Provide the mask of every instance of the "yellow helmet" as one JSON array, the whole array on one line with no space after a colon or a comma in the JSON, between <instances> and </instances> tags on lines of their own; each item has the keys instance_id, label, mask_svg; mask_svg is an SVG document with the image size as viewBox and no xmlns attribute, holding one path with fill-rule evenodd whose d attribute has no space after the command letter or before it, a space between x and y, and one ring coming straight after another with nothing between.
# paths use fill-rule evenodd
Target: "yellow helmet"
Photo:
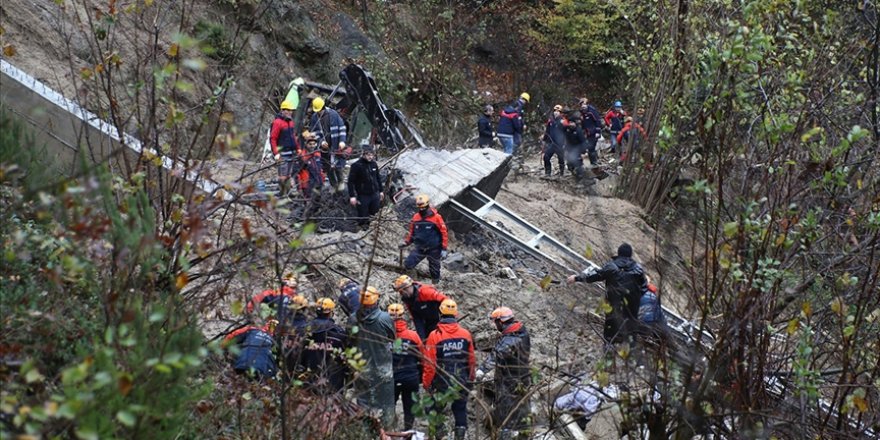
<instances>
[{"instance_id":1,"label":"yellow helmet","mask_svg":"<svg viewBox=\"0 0 880 440\"><path fill-rule=\"evenodd\" d=\"M454 300L450 299L446 299L441 302L439 310L441 315L456 316L458 313L457 304Z\"/></svg>"},{"instance_id":2,"label":"yellow helmet","mask_svg":"<svg viewBox=\"0 0 880 440\"><path fill-rule=\"evenodd\" d=\"M514 313L510 308L506 307L498 307L492 311L489 315L489 319L494 321L499 320L502 322L506 322L512 320L514 317Z\"/></svg>"},{"instance_id":3,"label":"yellow helmet","mask_svg":"<svg viewBox=\"0 0 880 440\"><path fill-rule=\"evenodd\" d=\"M404 315L404 310L405 310L403 305L399 303L393 303L388 306L387 310L389 314L392 318L397 319L403 319Z\"/></svg>"},{"instance_id":4,"label":"yellow helmet","mask_svg":"<svg viewBox=\"0 0 880 440\"><path fill-rule=\"evenodd\" d=\"M407 275L400 275L392 284L394 290L399 292L410 287L413 285L413 280Z\"/></svg>"},{"instance_id":5,"label":"yellow helmet","mask_svg":"<svg viewBox=\"0 0 880 440\"><path fill-rule=\"evenodd\" d=\"M521 98L527 102L530 102L530 97L529 93L525 92L523 92L520 96Z\"/></svg>"},{"instance_id":6,"label":"yellow helmet","mask_svg":"<svg viewBox=\"0 0 880 440\"><path fill-rule=\"evenodd\" d=\"M305 309L308 305L308 301L304 296L300 295L294 295L291 301L291 307L295 310L300 310Z\"/></svg>"},{"instance_id":7,"label":"yellow helmet","mask_svg":"<svg viewBox=\"0 0 880 440\"><path fill-rule=\"evenodd\" d=\"M426 194L421 194L417 195L415 200L417 208L422 209L426 208L429 206L430 200L428 195Z\"/></svg>"},{"instance_id":8,"label":"yellow helmet","mask_svg":"<svg viewBox=\"0 0 880 440\"><path fill-rule=\"evenodd\" d=\"M320 97L315 97L312 101L311 105L314 112L318 112L322 110L324 107L325 103L324 99Z\"/></svg>"},{"instance_id":9,"label":"yellow helmet","mask_svg":"<svg viewBox=\"0 0 880 440\"><path fill-rule=\"evenodd\" d=\"M298 285L297 276L295 272L288 272L283 275L282 279L282 283L287 287L294 288Z\"/></svg>"},{"instance_id":10,"label":"yellow helmet","mask_svg":"<svg viewBox=\"0 0 880 440\"><path fill-rule=\"evenodd\" d=\"M294 110L294 107L292 102L288 100L285 100L281 102L280 107L281 110Z\"/></svg>"},{"instance_id":11,"label":"yellow helmet","mask_svg":"<svg viewBox=\"0 0 880 440\"><path fill-rule=\"evenodd\" d=\"M327 315L331 314L334 310L336 305L334 301L328 298L319 298L315 304L316 312L320 314Z\"/></svg>"},{"instance_id":12,"label":"yellow helmet","mask_svg":"<svg viewBox=\"0 0 880 440\"><path fill-rule=\"evenodd\" d=\"M379 299L380 294L377 288L372 286L368 286L367 288L361 291L360 295L360 299L361 305L368 306L372 306L377 304Z\"/></svg>"}]
</instances>

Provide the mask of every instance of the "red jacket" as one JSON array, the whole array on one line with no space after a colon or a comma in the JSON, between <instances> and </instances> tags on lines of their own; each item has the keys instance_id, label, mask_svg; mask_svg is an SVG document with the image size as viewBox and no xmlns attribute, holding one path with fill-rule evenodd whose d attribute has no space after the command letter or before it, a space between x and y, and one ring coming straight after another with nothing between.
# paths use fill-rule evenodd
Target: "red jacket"
<instances>
[{"instance_id":1,"label":"red jacket","mask_svg":"<svg viewBox=\"0 0 880 440\"><path fill-rule=\"evenodd\" d=\"M254 330L260 330L270 334L270 335L275 333L271 330L268 323L261 327L251 325L245 326L235 330L225 336L222 345L225 346L227 345L237 337L249 331Z\"/></svg>"},{"instance_id":2,"label":"red jacket","mask_svg":"<svg viewBox=\"0 0 880 440\"><path fill-rule=\"evenodd\" d=\"M270 142L273 154L278 154L282 151L296 153L299 149L299 144L296 135L295 125L293 119L288 119L278 116L273 122L270 133Z\"/></svg>"},{"instance_id":3,"label":"red jacket","mask_svg":"<svg viewBox=\"0 0 880 440\"><path fill-rule=\"evenodd\" d=\"M635 127L640 133L643 138L647 138L647 134L643 127L637 123L634 124L632 121L625 124L622 129L617 136L617 142L622 144L624 135L626 133Z\"/></svg>"},{"instance_id":4,"label":"red jacket","mask_svg":"<svg viewBox=\"0 0 880 440\"><path fill-rule=\"evenodd\" d=\"M610 131L615 132L619 131L621 129L624 120L626 116L626 111L620 110L619 112L612 108L605 114L604 118L605 126L609 128Z\"/></svg>"},{"instance_id":5,"label":"red jacket","mask_svg":"<svg viewBox=\"0 0 880 440\"><path fill-rule=\"evenodd\" d=\"M280 290L280 294L278 289L267 289L254 296L247 304L246 308L247 312L252 312L255 307L259 307L258 305L262 303L273 303L279 299L279 296L283 295L291 298L292 299L296 294L295 290L287 286L283 286Z\"/></svg>"},{"instance_id":6,"label":"red jacket","mask_svg":"<svg viewBox=\"0 0 880 440\"><path fill-rule=\"evenodd\" d=\"M425 358L423 362L423 385L425 389L435 389L442 390L455 385L456 381L466 383L475 379L476 360L473 339L470 332L460 326L454 318L444 317L440 322L437 329L430 334L425 344ZM436 374L439 367L441 374Z\"/></svg>"},{"instance_id":7,"label":"red jacket","mask_svg":"<svg viewBox=\"0 0 880 440\"><path fill-rule=\"evenodd\" d=\"M409 226L409 231L405 239L405 243L415 243L416 247L427 249L440 248L446 251L448 244L448 237L447 228L442 217L435 208L428 208L427 215L422 216L421 212L416 212L413 217Z\"/></svg>"}]
</instances>

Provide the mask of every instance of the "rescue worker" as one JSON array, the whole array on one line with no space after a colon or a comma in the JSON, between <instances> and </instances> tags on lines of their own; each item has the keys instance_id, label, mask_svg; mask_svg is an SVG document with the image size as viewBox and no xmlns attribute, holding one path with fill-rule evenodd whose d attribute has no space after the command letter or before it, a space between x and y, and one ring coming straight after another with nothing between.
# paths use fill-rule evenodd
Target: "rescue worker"
<instances>
[{"instance_id":1,"label":"rescue worker","mask_svg":"<svg viewBox=\"0 0 880 440\"><path fill-rule=\"evenodd\" d=\"M523 92L513 103L512 105L519 121L518 126L518 131L515 131L513 139L514 143L514 153L522 143L522 136L526 128L524 117L524 107L530 100L530 96L527 92Z\"/></svg>"},{"instance_id":2,"label":"rescue worker","mask_svg":"<svg viewBox=\"0 0 880 440\"><path fill-rule=\"evenodd\" d=\"M610 130L610 139L612 152L617 152L617 136L623 127L624 118L626 117L626 113L622 107L622 102L618 100L614 102L613 107L606 112L604 119L605 126Z\"/></svg>"},{"instance_id":3,"label":"rescue worker","mask_svg":"<svg viewBox=\"0 0 880 440\"><path fill-rule=\"evenodd\" d=\"M338 281L337 286L340 292L337 302L350 321L350 323L356 322L356 314L360 307L360 286L358 282L349 278L343 277Z\"/></svg>"},{"instance_id":4,"label":"rescue worker","mask_svg":"<svg viewBox=\"0 0 880 440\"><path fill-rule=\"evenodd\" d=\"M492 114L495 108L491 105L486 105L483 109L483 113L478 121L478 146L481 148L492 146L495 135L492 122Z\"/></svg>"},{"instance_id":5,"label":"rescue worker","mask_svg":"<svg viewBox=\"0 0 880 440\"><path fill-rule=\"evenodd\" d=\"M395 342L392 346L395 406L398 399L402 398L404 417L404 431L412 430L414 422L414 416L412 412L413 405L417 397L422 378L422 361L424 348L420 337L416 332L408 328L404 316L405 310L403 304L396 303L389 305L387 310L394 322L396 333L396 338L400 343Z\"/></svg>"},{"instance_id":6,"label":"rescue worker","mask_svg":"<svg viewBox=\"0 0 880 440\"><path fill-rule=\"evenodd\" d=\"M529 425L529 406L528 390L531 385L531 373L529 365L530 347L530 336L522 322L516 320L513 311L507 307L498 307L489 314L489 319L501 334L490 355L476 372L476 378L478 382L489 372L494 370L494 396L493 427L500 430L499 440L512 439L512 431L526 429Z\"/></svg>"},{"instance_id":7,"label":"rescue worker","mask_svg":"<svg viewBox=\"0 0 880 440\"><path fill-rule=\"evenodd\" d=\"M337 111L325 106L324 98L318 97L312 100L311 107L313 113L310 120L309 130L316 134L322 153L322 164L324 168L324 173L328 176L329 182L334 191L344 191L345 185L342 174L346 164L346 160L352 149L346 146L347 130L344 121Z\"/></svg>"},{"instance_id":8,"label":"rescue worker","mask_svg":"<svg viewBox=\"0 0 880 440\"><path fill-rule=\"evenodd\" d=\"M441 260L446 258L448 245L448 234L446 225L442 217L436 209L431 207L429 197L425 194L419 194L415 200L418 211L414 214L409 226L409 232L399 247L403 248L413 243L414 247L410 252L404 263L404 267L408 270L412 269L424 259L428 259L429 270L433 284L438 284L441 277Z\"/></svg>"},{"instance_id":9,"label":"rescue worker","mask_svg":"<svg viewBox=\"0 0 880 440\"><path fill-rule=\"evenodd\" d=\"M266 304L274 310L278 310L278 305L288 305L290 300L296 295L296 289L298 285L297 276L295 272L287 272L282 277L282 287L279 289L267 289L254 296L246 305L246 309L248 313L252 313L256 308L258 313L262 304Z\"/></svg>"},{"instance_id":10,"label":"rescue worker","mask_svg":"<svg viewBox=\"0 0 880 440\"><path fill-rule=\"evenodd\" d=\"M634 121L632 117L627 116L624 120L625 122L623 127L617 137L617 142L620 147L621 153L621 162L625 161L637 151L643 139L647 139L647 134L643 127L638 123Z\"/></svg>"},{"instance_id":11,"label":"rescue worker","mask_svg":"<svg viewBox=\"0 0 880 440\"><path fill-rule=\"evenodd\" d=\"M505 154L511 155L515 152L516 146L514 140L517 133L522 133L522 121L516 110L512 105L507 105L500 113L497 129L497 136L501 144Z\"/></svg>"},{"instance_id":12,"label":"rescue worker","mask_svg":"<svg viewBox=\"0 0 880 440\"><path fill-rule=\"evenodd\" d=\"M544 142L543 161L545 173L545 177L551 177L552 171L551 161L553 156L556 155L559 168L558 176L563 176L565 167L564 155L565 141L565 135L563 123L564 117L562 112L563 106L556 104L553 109L553 113L546 123L545 130L543 137Z\"/></svg>"},{"instance_id":13,"label":"rescue worker","mask_svg":"<svg viewBox=\"0 0 880 440\"><path fill-rule=\"evenodd\" d=\"M302 378L308 388L317 393L334 393L343 389L348 371L347 362L343 355L344 350L348 347L348 339L345 330L334 322L332 316L336 305L330 298L319 298L315 304L315 317L308 325L309 334L304 344L302 358L302 365L304 372Z\"/></svg>"},{"instance_id":14,"label":"rescue worker","mask_svg":"<svg viewBox=\"0 0 880 440\"><path fill-rule=\"evenodd\" d=\"M597 271L594 267L589 267L580 274L568 276L567 281L570 285L576 281L590 283L604 280L606 293L606 300L611 307L611 311L606 313L603 336L607 344L625 341L632 343L632 338L638 328L638 317L641 294L647 287L647 282L644 271L640 265L632 259L632 247L627 243L623 243L618 248L617 255Z\"/></svg>"},{"instance_id":15,"label":"rescue worker","mask_svg":"<svg viewBox=\"0 0 880 440\"><path fill-rule=\"evenodd\" d=\"M646 282L646 287L641 296L638 315L640 323L640 329L639 334L646 339L658 344L668 343L670 339L668 338L665 318L660 299L657 286L652 283L649 276L645 274Z\"/></svg>"},{"instance_id":16,"label":"rescue worker","mask_svg":"<svg viewBox=\"0 0 880 440\"><path fill-rule=\"evenodd\" d=\"M308 331L309 321L306 312L308 305L307 299L301 295L294 295L291 301L290 310L289 326L285 326L286 334L284 338L284 343L283 350L286 367L288 372L293 372L298 370L302 360L303 346L308 335Z\"/></svg>"},{"instance_id":17,"label":"rescue worker","mask_svg":"<svg viewBox=\"0 0 880 440\"><path fill-rule=\"evenodd\" d=\"M406 306L409 311L411 317L416 331L423 340L435 329L440 320L439 306L448 297L433 286L415 282L407 275L401 275L392 283L393 289L400 294L401 300Z\"/></svg>"},{"instance_id":18,"label":"rescue worker","mask_svg":"<svg viewBox=\"0 0 880 440\"><path fill-rule=\"evenodd\" d=\"M566 142L565 147L565 159L568 168L578 181L583 181L587 178L585 170L583 166L583 159L582 155L586 149L586 140L580 120L581 116L579 110L571 113L566 121L564 121L564 130ZM591 175L588 180L593 180Z\"/></svg>"},{"instance_id":19,"label":"rescue worker","mask_svg":"<svg viewBox=\"0 0 880 440\"><path fill-rule=\"evenodd\" d=\"M422 380L424 389L431 393L445 392L451 388L456 390L457 396L451 405L454 421L454 435L456 440L464 440L467 429L467 414L468 384L474 381L476 362L473 339L470 332L460 326L456 318L458 314L457 302L447 298L440 305L441 319L437 329L432 332L425 343L425 355L423 363L423 376ZM443 428L438 426L438 437L442 438ZM446 410L435 406L434 410L441 412Z\"/></svg>"},{"instance_id":20,"label":"rescue worker","mask_svg":"<svg viewBox=\"0 0 880 440\"><path fill-rule=\"evenodd\" d=\"M355 335L357 347L366 362L365 366L355 380L355 388L358 404L362 406L380 411L383 426L390 427L394 417L394 386L393 363L391 346L396 337L394 324L390 316L378 306L380 293L374 286L368 286L360 292L360 300L361 306L357 313L359 329Z\"/></svg>"},{"instance_id":21,"label":"rescue worker","mask_svg":"<svg viewBox=\"0 0 880 440\"><path fill-rule=\"evenodd\" d=\"M259 327L250 325L238 329L227 335L224 339L223 345L228 346L234 344L239 347L239 352L233 364L234 372L241 374L246 374L255 379L262 380L273 378L277 372L277 366L273 351L275 341L273 336L277 322L270 319L264 327Z\"/></svg>"},{"instance_id":22,"label":"rescue worker","mask_svg":"<svg viewBox=\"0 0 880 440\"><path fill-rule=\"evenodd\" d=\"M598 111L594 106L590 104L588 98L581 98L580 103L580 110L582 117L582 126L587 142L587 151L589 155L589 159L592 165L596 165L598 161L598 156L596 148L603 126L603 120Z\"/></svg>"},{"instance_id":23,"label":"rescue worker","mask_svg":"<svg viewBox=\"0 0 880 440\"><path fill-rule=\"evenodd\" d=\"M350 204L356 208L359 226L369 225L371 217L378 212L385 195L383 191L383 185L378 166L375 160L375 154L372 146L365 143L362 147L362 156L351 165L348 177L348 191L350 199Z\"/></svg>"},{"instance_id":24,"label":"rescue worker","mask_svg":"<svg viewBox=\"0 0 880 440\"><path fill-rule=\"evenodd\" d=\"M294 107L290 101L285 100L281 103L279 112L273 122L270 132L270 144L275 160L278 164L278 180L280 189L276 196L287 196L289 190L290 178L294 173L296 155L299 149L299 144L296 137L295 123L292 118Z\"/></svg>"},{"instance_id":25,"label":"rescue worker","mask_svg":"<svg viewBox=\"0 0 880 440\"><path fill-rule=\"evenodd\" d=\"M324 178L320 151L317 146L318 144L317 137L313 132L305 131L303 137L305 146L299 150L299 157L300 169L298 173L299 188L305 199L310 200L312 196L319 196Z\"/></svg>"}]
</instances>

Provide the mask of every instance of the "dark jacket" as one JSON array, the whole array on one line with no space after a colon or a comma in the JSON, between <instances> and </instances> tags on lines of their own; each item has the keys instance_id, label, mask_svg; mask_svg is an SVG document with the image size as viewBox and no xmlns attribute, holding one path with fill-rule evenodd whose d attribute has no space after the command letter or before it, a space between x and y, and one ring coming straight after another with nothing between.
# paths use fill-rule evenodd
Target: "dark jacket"
<instances>
[{"instance_id":1,"label":"dark jacket","mask_svg":"<svg viewBox=\"0 0 880 440\"><path fill-rule=\"evenodd\" d=\"M566 122L564 126L564 130L567 146L574 148L583 146L586 142L586 138L582 127L578 123L574 122Z\"/></svg>"},{"instance_id":2,"label":"dark jacket","mask_svg":"<svg viewBox=\"0 0 880 440\"><path fill-rule=\"evenodd\" d=\"M656 293L658 288L652 284L649 283L640 300L639 313L639 319L646 324L661 323L665 322L665 320L659 298Z\"/></svg>"},{"instance_id":3,"label":"dark jacket","mask_svg":"<svg viewBox=\"0 0 880 440\"><path fill-rule=\"evenodd\" d=\"M337 391L343 388L348 370L346 361L341 353L348 347L348 339L345 331L330 318L316 317L309 324L310 333L304 345L302 359L303 368L308 372L307 381L313 388L326 388L332 391Z\"/></svg>"},{"instance_id":4,"label":"dark jacket","mask_svg":"<svg viewBox=\"0 0 880 440\"><path fill-rule=\"evenodd\" d=\"M367 161L363 156L351 165L348 177L348 189L349 197L370 196L382 192L382 182L376 161Z\"/></svg>"},{"instance_id":5,"label":"dark jacket","mask_svg":"<svg viewBox=\"0 0 880 440\"><path fill-rule=\"evenodd\" d=\"M273 354L274 340L273 336L264 329L252 326L247 326L233 332L226 337L224 341L235 343L239 348L239 353L233 364L234 371L241 373L252 372L260 377L269 378L274 377L277 371L277 365Z\"/></svg>"},{"instance_id":6,"label":"dark jacket","mask_svg":"<svg viewBox=\"0 0 880 440\"><path fill-rule=\"evenodd\" d=\"M497 131L498 134L512 135L516 133L521 133L523 124L520 116L512 106L507 106L501 111L498 124Z\"/></svg>"},{"instance_id":7,"label":"dark jacket","mask_svg":"<svg viewBox=\"0 0 880 440\"><path fill-rule=\"evenodd\" d=\"M613 133L618 133L622 129L626 113L622 110L618 111L613 108L606 112L604 119L605 124L609 129Z\"/></svg>"},{"instance_id":8,"label":"dark jacket","mask_svg":"<svg viewBox=\"0 0 880 440\"><path fill-rule=\"evenodd\" d=\"M435 208L429 207L424 214L420 211L414 214L409 227L409 232L405 240L406 243L413 243L418 249L434 249L439 248L445 250L448 245L448 234L446 225L442 217Z\"/></svg>"},{"instance_id":9,"label":"dark jacket","mask_svg":"<svg viewBox=\"0 0 880 440\"><path fill-rule=\"evenodd\" d=\"M591 275L580 274L575 277L577 281L588 282L605 281L606 297L614 312L622 314L625 319L637 320L642 292L648 287L643 268L631 258L619 256L607 263L595 273Z\"/></svg>"},{"instance_id":10,"label":"dark jacket","mask_svg":"<svg viewBox=\"0 0 880 440\"><path fill-rule=\"evenodd\" d=\"M394 412L394 385L393 362L391 347L396 336L393 322L389 314L376 306L368 307L362 307L358 312L358 331L354 336L356 340L356 345L366 364L355 380L355 389L358 403L371 408L383 410L383 419L390 420Z\"/></svg>"},{"instance_id":11,"label":"dark jacket","mask_svg":"<svg viewBox=\"0 0 880 440\"><path fill-rule=\"evenodd\" d=\"M394 380L398 384L414 385L417 386L421 384L423 348L422 341L418 334L414 331L409 329L403 319L394 320L397 339L401 342L398 344L396 340L392 348Z\"/></svg>"},{"instance_id":12,"label":"dark jacket","mask_svg":"<svg viewBox=\"0 0 880 440\"><path fill-rule=\"evenodd\" d=\"M520 322L513 322L504 327L501 336L497 341L491 354L482 368L485 372L494 368L495 402L493 414L497 425L509 418L506 428L515 428L522 427L529 414L528 399L522 401L527 394L531 381L531 373L529 364L530 350L530 336L525 326Z\"/></svg>"},{"instance_id":13,"label":"dark jacket","mask_svg":"<svg viewBox=\"0 0 880 440\"><path fill-rule=\"evenodd\" d=\"M296 138L296 133L294 121L283 116L279 113L274 120L270 132L270 144L274 155L275 154L285 153L287 155L293 155L299 148L299 144Z\"/></svg>"},{"instance_id":14,"label":"dark jacket","mask_svg":"<svg viewBox=\"0 0 880 440\"><path fill-rule=\"evenodd\" d=\"M603 125L603 119L597 109L592 104L587 104L587 107L581 109L582 119L582 126L587 137L597 136L601 132Z\"/></svg>"},{"instance_id":15,"label":"dark jacket","mask_svg":"<svg viewBox=\"0 0 880 440\"><path fill-rule=\"evenodd\" d=\"M347 317L351 317L355 316L360 307L360 286L356 281L351 281L342 288L339 296L337 299L337 303L346 315Z\"/></svg>"},{"instance_id":16,"label":"dark jacket","mask_svg":"<svg viewBox=\"0 0 880 440\"><path fill-rule=\"evenodd\" d=\"M420 337L425 338L435 329L440 320L439 305L448 297L433 286L414 282L412 288L414 293L408 297L401 295L401 300L410 313L416 330Z\"/></svg>"},{"instance_id":17,"label":"dark jacket","mask_svg":"<svg viewBox=\"0 0 880 440\"><path fill-rule=\"evenodd\" d=\"M479 146L488 146L492 145L493 139L493 130L491 118L490 116L484 114L479 118L478 123L478 133L479 137L478 142Z\"/></svg>"},{"instance_id":18,"label":"dark jacket","mask_svg":"<svg viewBox=\"0 0 880 440\"><path fill-rule=\"evenodd\" d=\"M543 140L547 143L552 145L560 149L564 147L565 143L565 135L563 123L563 118L561 117L553 117L549 118L546 124L545 132Z\"/></svg>"},{"instance_id":19,"label":"dark jacket","mask_svg":"<svg viewBox=\"0 0 880 440\"><path fill-rule=\"evenodd\" d=\"M443 317L440 322L437 329L430 334L425 344L425 358L423 362L423 376L422 380L424 388L442 391L459 383L466 385L474 380L476 362L473 339L469 331L459 326L455 318L449 317Z\"/></svg>"},{"instance_id":20,"label":"dark jacket","mask_svg":"<svg viewBox=\"0 0 880 440\"><path fill-rule=\"evenodd\" d=\"M324 141L328 141L330 152L336 152L339 146L339 142L347 142L347 130L344 121L338 112L330 108L326 107L322 111L313 114L310 120L309 128L317 137L319 144Z\"/></svg>"},{"instance_id":21,"label":"dark jacket","mask_svg":"<svg viewBox=\"0 0 880 440\"><path fill-rule=\"evenodd\" d=\"M284 343L284 357L286 360L286 367L290 372L301 370L302 362L303 348L308 335L309 320L304 314L291 311L289 325Z\"/></svg>"}]
</instances>

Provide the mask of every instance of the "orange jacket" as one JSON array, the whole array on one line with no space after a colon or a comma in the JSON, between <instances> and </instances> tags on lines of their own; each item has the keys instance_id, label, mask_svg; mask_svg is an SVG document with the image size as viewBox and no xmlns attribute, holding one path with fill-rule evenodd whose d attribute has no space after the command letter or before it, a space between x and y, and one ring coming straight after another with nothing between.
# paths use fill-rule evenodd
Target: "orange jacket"
<instances>
[{"instance_id":1,"label":"orange jacket","mask_svg":"<svg viewBox=\"0 0 880 440\"><path fill-rule=\"evenodd\" d=\"M468 382L472 382L475 376L476 362L473 339L470 332L460 326L455 318L443 317L435 330L429 336L425 344L425 358L423 362L423 385L425 389L443 390L462 382L466 387ZM441 374L437 374L438 367Z\"/></svg>"},{"instance_id":2,"label":"orange jacket","mask_svg":"<svg viewBox=\"0 0 880 440\"><path fill-rule=\"evenodd\" d=\"M417 212L413 215L405 241L407 243L414 243L419 248L433 249L439 247L446 251L448 244L448 235L446 225L442 217L435 208L428 208L427 214L423 217L421 212Z\"/></svg>"},{"instance_id":3,"label":"orange jacket","mask_svg":"<svg viewBox=\"0 0 880 440\"><path fill-rule=\"evenodd\" d=\"M248 313L253 312L254 308L265 302L271 304L278 300L280 295L286 296L292 299L296 294L295 290L287 286L282 286L279 294L279 289L267 289L254 296L247 304L246 309Z\"/></svg>"}]
</instances>

